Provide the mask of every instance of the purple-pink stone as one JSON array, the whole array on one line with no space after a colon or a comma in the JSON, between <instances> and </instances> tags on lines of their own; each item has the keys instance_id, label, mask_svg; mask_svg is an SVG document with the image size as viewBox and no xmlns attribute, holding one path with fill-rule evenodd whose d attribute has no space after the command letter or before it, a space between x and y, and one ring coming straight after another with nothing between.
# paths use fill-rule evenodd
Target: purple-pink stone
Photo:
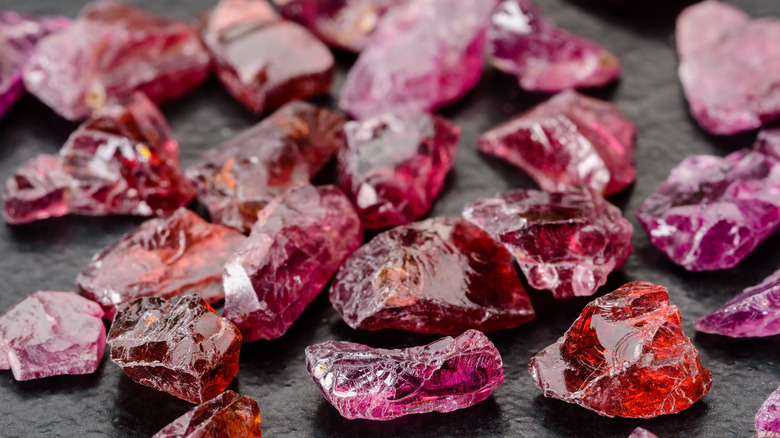
<instances>
[{"instance_id":1,"label":"purple-pink stone","mask_svg":"<svg viewBox=\"0 0 780 438\"><path fill-rule=\"evenodd\" d=\"M639 427L638 427L627 437L630 438L659 438L659 437L646 429Z\"/></svg>"},{"instance_id":2,"label":"purple-pink stone","mask_svg":"<svg viewBox=\"0 0 780 438\"><path fill-rule=\"evenodd\" d=\"M425 346L393 350L377 349L357 343L331 341L311 346L306 349L306 360L309 373L326 398L346 419L391 420L405 415L430 412L449 412L469 407L488 398L495 387L501 385L504 380L502 359L497 349L483 333L475 330L469 330L456 338L446 337Z\"/></svg>"},{"instance_id":3,"label":"purple-pink stone","mask_svg":"<svg viewBox=\"0 0 780 438\"><path fill-rule=\"evenodd\" d=\"M758 437L773 437L780 436L780 387L775 391L774 391L762 405L757 413L755 417L755 428L759 433Z\"/></svg>"}]
</instances>

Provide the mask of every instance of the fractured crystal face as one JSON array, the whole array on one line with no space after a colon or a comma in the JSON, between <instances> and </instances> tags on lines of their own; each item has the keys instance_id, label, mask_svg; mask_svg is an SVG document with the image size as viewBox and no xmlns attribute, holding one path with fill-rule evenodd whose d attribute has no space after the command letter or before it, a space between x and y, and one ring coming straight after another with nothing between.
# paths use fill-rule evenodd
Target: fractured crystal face
<instances>
[{"instance_id":1,"label":"fractured crystal face","mask_svg":"<svg viewBox=\"0 0 780 438\"><path fill-rule=\"evenodd\" d=\"M257 402L250 397L240 395L227 389L222 394L195 407L155 434L152 438L201 438L224 437L261 438L261 416Z\"/></svg>"},{"instance_id":2,"label":"fractured crystal face","mask_svg":"<svg viewBox=\"0 0 780 438\"><path fill-rule=\"evenodd\" d=\"M755 416L755 428L759 433L758 438L775 438L780 435L780 387L775 391L774 391L762 405Z\"/></svg>"}]
</instances>

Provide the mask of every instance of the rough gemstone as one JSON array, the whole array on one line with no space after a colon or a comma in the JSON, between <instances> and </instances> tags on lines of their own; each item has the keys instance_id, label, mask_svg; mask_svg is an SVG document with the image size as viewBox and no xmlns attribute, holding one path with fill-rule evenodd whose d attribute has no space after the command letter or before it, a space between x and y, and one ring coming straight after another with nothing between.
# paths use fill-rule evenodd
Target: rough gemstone
<instances>
[{"instance_id":1,"label":"rough gemstone","mask_svg":"<svg viewBox=\"0 0 780 438\"><path fill-rule=\"evenodd\" d=\"M715 134L732 134L757 128L766 123L780 118L780 27L780 19L766 18L751 21L747 15L732 6L716 1L708 0L689 7L678 16L676 37L680 59L679 76L693 115L702 127Z\"/></svg>"},{"instance_id":2,"label":"rough gemstone","mask_svg":"<svg viewBox=\"0 0 780 438\"><path fill-rule=\"evenodd\" d=\"M352 419L391 420L405 415L430 412L449 412L471 406L488 398L495 387L501 385L504 380L502 359L497 349L483 333L471 329L456 338L446 337L424 346L393 350L379 349L356 343L331 341L306 348L307 370L326 398L345 418Z\"/></svg>"},{"instance_id":3,"label":"rough gemstone","mask_svg":"<svg viewBox=\"0 0 780 438\"><path fill-rule=\"evenodd\" d=\"M261 438L261 416L257 402L250 397L241 395L229 390L227 390L218 396L195 407L155 434L152 438L201 438L224 437Z\"/></svg>"},{"instance_id":4,"label":"rough gemstone","mask_svg":"<svg viewBox=\"0 0 780 438\"><path fill-rule=\"evenodd\" d=\"M670 304L666 288L645 282L632 282L589 303L564 336L532 358L529 367L533 380L546 396L574 403L608 417L652 418L660 415L676 413L687 408L709 391L712 382L711 373L701 365L698 352L692 342L683 332L680 313L677 307Z\"/></svg>"},{"instance_id":5,"label":"rough gemstone","mask_svg":"<svg viewBox=\"0 0 780 438\"><path fill-rule=\"evenodd\" d=\"M396 329L423 333L446 334L458 334L472 328L488 332L517 327L533 319L535 315L532 305L514 270L510 253L484 231L463 219L439 217L395 228L378 235L352 255L339 270L330 289L330 301L352 328L365 330Z\"/></svg>"},{"instance_id":6,"label":"rough gemstone","mask_svg":"<svg viewBox=\"0 0 780 438\"><path fill-rule=\"evenodd\" d=\"M551 290L556 298L593 295L599 287L605 284L609 273L622 266L633 250L631 241L633 230L631 223L623 217L620 210L598 195L583 190L560 193L552 193L521 189L500 194L493 198L480 199L465 206L463 215L466 219L487 231L493 238L504 244L515 257L529 282L533 288Z\"/></svg>"},{"instance_id":7,"label":"rough gemstone","mask_svg":"<svg viewBox=\"0 0 780 438\"><path fill-rule=\"evenodd\" d=\"M566 89L602 86L618 78L621 71L621 65L616 56L589 39L574 35L557 27L543 15L534 2L530 0L504 0L493 13L492 22L488 32L488 51L491 63L499 70L517 76L521 88L529 91L542 92L558 92Z\"/></svg>"},{"instance_id":8,"label":"rough gemstone","mask_svg":"<svg viewBox=\"0 0 780 438\"><path fill-rule=\"evenodd\" d=\"M564 91L527 112L486 132L479 138L479 148L485 153L496 156L523 169L546 191L564 191L572 187L585 187L602 194L612 194L623 190L635 180L636 170L633 165L635 127L614 104L586 97L573 91Z\"/></svg>"},{"instance_id":9,"label":"rough gemstone","mask_svg":"<svg viewBox=\"0 0 780 438\"><path fill-rule=\"evenodd\" d=\"M410 223L428 212L443 186L446 175L452 167L460 133L460 129L442 117L429 115L401 116L388 114L362 121L348 122L344 127L344 134L338 156L339 184L356 206L364 226L371 229L383 228Z\"/></svg>"},{"instance_id":10,"label":"rough gemstone","mask_svg":"<svg viewBox=\"0 0 780 438\"><path fill-rule=\"evenodd\" d=\"M338 149L344 118L334 112L303 102L293 102L281 108L258 124L216 148L209 151L192 167L187 170L187 176L194 185L200 201L207 206L214 222L249 232L256 221L258 212L272 200L294 186L306 183L328 162Z\"/></svg>"},{"instance_id":11,"label":"rough gemstone","mask_svg":"<svg viewBox=\"0 0 780 438\"><path fill-rule=\"evenodd\" d=\"M106 106L78 128L69 138L57 156L41 155L23 164L6 183L4 212L7 223L17 224L69 214L100 216L125 214L146 215L170 213L193 199L195 193L178 166L178 147L162 114L145 96L139 93L119 103Z\"/></svg>"},{"instance_id":12,"label":"rough gemstone","mask_svg":"<svg viewBox=\"0 0 780 438\"><path fill-rule=\"evenodd\" d=\"M630 438L659 438L658 436L647 430L643 428L639 427L638 427L627 437Z\"/></svg>"},{"instance_id":13,"label":"rough gemstone","mask_svg":"<svg viewBox=\"0 0 780 438\"><path fill-rule=\"evenodd\" d=\"M212 54L215 61L217 75L228 91L250 110L258 114L273 109L293 100L306 98L329 92L333 78L334 59L328 48L305 28L293 22L280 20L265 0L222 0L206 20L202 32L203 40Z\"/></svg>"},{"instance_id":14,"label":"rough gemstone","mask_svg":"<svg viewBox=\"0 0 780 438\"><path fill-rule=\"evenodd\" d=\"M437 108L461 97L479 81L483 70L483 52L488 19L496 2L489 0L416 0L394 8L388 12L379 24L370 42L349 72L341 93L340 107L358 119L379 115L388 112L399 114L410 114L432 112Z\"/></svg>"},{"instance_id":15,"label":"rough gemstone","mask_svg":"<svg viewBox=\"0 0 780 438\"><path fill-rule=\"evenodd\" d=\"M103 312L97 304L71 292L38 291L28 296L0 316L0 369L10 369L16 380L28 380L66 374L87 374L95 372L101 361L105 349L106 331L102 320Z\"/></svg>"},{"instance_id":16,"label":"rough gemstone","mask_svg":"<svg viewBox=\"0 0 780 438\"><path fill-rule=\"evenodd\" d=\"M220 318L208 304L196 295L179 295L170 300L154 297L143 297L121 304L118 308L108 336L112 360L134 381L194 403L201 403L215 397L226 389L238 371L238 360L242 339L241 332L226 318Z\"/></svg>"},{"instance_id":17,"label":"rough gemstone","mask_svg":"<svg viewBox=\"0 0 780 438\"><path fill-rule=\"evenodd\" d=\"M755 429L759 432L759 436L775 436L773 435L761 435L762 432L766 432L780 435L780 387L775 391L774 391L762 405L755 416Z\"/></svg>"},{"instance_id":18,"label":"rough gemstone","mask_svg":"<svg viewBox=\"0 0 780 438\"><path fill-rule=\"evenodd\" d=\"M342 263L362 243L362 231L360 220L346 196L338 188L331 186L316 187L305 185L292 189L273 201L260 212L259 219L245 243L239 248L226 265L224 277L225 301L224 316L234 322L242 332L246 342L275 339L284 335L308 304L312 302Z\"/></svg>"},{"instance_id":19,"label":"rough gemstone","mask_svg":"<svg viewBox=\"0 0 780 438\"><path fill-rule=\"evenodd\" d=\"M177 98L195 87L207 78L210 72L210 57L194 29L180 22L157 16L112 0L104 0L88 4L69 28L43 40L25 68L24 81L28 90L62 116L71 120L81 120L90 116L92 109L100 108L105 101L114 98L124 98L136 91L143 91L153 102L160 103Z\"/></svg>"},{"instance_id":20,"label":"rough gemstone","mask_svg":"<svg viewBox=\"0 0 780 438\"><path fill-rule=\"evenodd\" d=\"M221 281L225 263L245 239L244 235L232 229L218 225L211 225L186 208L181 208L168 217L150 219L109 247L95 255L86 269L79 274L76 283L84 296L100 304L109 320L113 318L117 305L139 297L154 296L167 299L180 294L195 293L209 303L214 303L225 298Z\"/></svg>"}]
</instances>

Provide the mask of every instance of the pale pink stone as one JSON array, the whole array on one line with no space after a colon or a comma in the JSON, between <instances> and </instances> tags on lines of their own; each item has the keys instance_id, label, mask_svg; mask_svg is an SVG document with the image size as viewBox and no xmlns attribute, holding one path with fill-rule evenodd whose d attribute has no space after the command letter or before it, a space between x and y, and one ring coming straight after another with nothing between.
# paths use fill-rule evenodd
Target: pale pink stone
<instances>
[{"instance_id":1,"label":"pale pink stone","mask_svg":"<svg viewBox=\"0 0 780 438\"><path fill-rule=\"evenodd\" d=\"M659 437L646 429L639 427L638 427L627 437L630 438L659 438Z\"/></svg>"}]
</instances>

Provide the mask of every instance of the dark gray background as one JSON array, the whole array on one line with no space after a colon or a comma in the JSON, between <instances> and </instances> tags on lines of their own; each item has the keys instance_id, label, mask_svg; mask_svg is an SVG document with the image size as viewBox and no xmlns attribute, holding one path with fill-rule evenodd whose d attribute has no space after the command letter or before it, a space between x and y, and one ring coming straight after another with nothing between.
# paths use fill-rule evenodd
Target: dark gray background
<instances>
[{"instance_id":1,"label":"dark gray background","mask_svg":"<svg viewBox=\"0 0 780 438\"><path fill-rule=\"evenodd\" d=\"M543 398L527 373L529 357L556 340L578 315L588 298L555 302L548 292L529 291L539 316L537 320L523 327L489 335L504 357L506 381L489 400L457 413L410 416L390 422L349 421L342 418L323 398L305 370L303 349L308 345L330 339L350 340L388 348L425 344L436 337L394 332L357 332L345 326L322 293L283 339L244 345L239 373L230 388L258 400L263 417L262 426L265 437L489 437L626 437L635 426L643 426L663 437L751 437L754 414L768 395L780 385L780 338L735 340L694 333L692 321L780 267L780 235L775 234L735 269L712 273L690 273L675 265L649 243L644 231L637 228L634 238L635 252L621 271L612 274L603 294L629 281L644 280L668 286L672 301L681 308L686 330L700 350L703 364L713 372L713 390L687 411L650 420L608 419L574 405ZM591 4L564 0L540 0L540 7L562 27L590 37L614 51L625 66L621 83L589 94L614 101L638 126L636 185L612 199L638 227L633 212L678 162L690 154L723 154L751 145L756 133L717 138L704 133L690 117L676 74L677 60L673 45L674 20L679 10L691 0L623 0L628 6L593 0ZM188 403L132 382L106 356L96 374L87 376L66 376L16 383L9 371L0 372L0 436L85 436L148 437L192 407ZM0 273L4 283L0 296L0 312L35 290L74 290L73 280L94 254L143 221L132 217L87 218L71 217L14 227L0 224ZM455 167L431 216L458 215L466 202L510 188L534 187L534 183L520 170L477 152L475 141L480 133L545 98L520 91L512 79L488 68L478 88L441 112L464 129ZM205 151L258 121L212 79L196 92L162 108L180 144L183 166L189 166ZM62 120L32 97L25 97L0 123L0 177L4 182L22 162L40 153L56 153L76 125ZM213 5L215 0L139 0L131 3L183 20L191 20ZM74 16L85 2L81 0L0 0L0 9ZM731 0L754 16L780 15L779 0ZM339 54L339 68L332 94L315 102L333 106L353 55ZM317 182L335 181L332 165Z\"/></svg>"}]
</instances>

